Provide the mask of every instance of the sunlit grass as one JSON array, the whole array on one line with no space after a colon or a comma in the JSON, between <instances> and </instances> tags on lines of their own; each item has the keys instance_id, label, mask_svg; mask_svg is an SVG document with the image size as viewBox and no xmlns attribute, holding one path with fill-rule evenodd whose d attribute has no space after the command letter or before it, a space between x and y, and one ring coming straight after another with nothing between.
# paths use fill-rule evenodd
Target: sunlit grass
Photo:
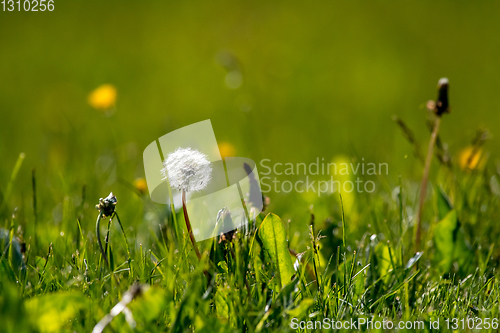
<instances>
[{"instance_id":1,"label":"sunlit grass","mask_svg":"<svg viewBox=\"0 0 500 333\"><path fill-rule=\"evenodd\" d=\"M20 154L1 188L0 211L2 218L0 234L0 330L8 332L99 332L104 331L137 332L272 332L295 331L291 321L358 320L424 321L426 327L439 318L442 331L449 331L444 319L499 318L500 293L498 271L500 250L495 247L500 235L499 226L500 189L498 171L485 159L487 132L481 131L464 150L457 152L458 159L451 158L443 137L436 136L429 154L427 195L418 199L419 180L400 175L393 187L380 178L375 193L334 193L301 208L309 213L306 220L293 220L302 227L290 229L291 222L273 214L272 205L257 216L246 232L229 232L195 244L185 212L171 213L170 206L154 204L148 197L147 184L142 177L124 177L133 148L122 146L95 161L95 174L88 173L87 163L73 163L72 174L55 169L46 174L22 169L26 155ZM415 155L415 163L423 162L421 147L410 128L400 118L395 118ZM416 208L421 203L421 246L416 253ZM27 192L16 189L26 176L31 186ZM223 211L220 216L221 223L230 223L231 213ZM225 155L233 155L235 148L225 143ZM112 119L108 123L115 134L117 129ZM289 206L297 203L290 198Z\"/></svg>"}]
</instances>

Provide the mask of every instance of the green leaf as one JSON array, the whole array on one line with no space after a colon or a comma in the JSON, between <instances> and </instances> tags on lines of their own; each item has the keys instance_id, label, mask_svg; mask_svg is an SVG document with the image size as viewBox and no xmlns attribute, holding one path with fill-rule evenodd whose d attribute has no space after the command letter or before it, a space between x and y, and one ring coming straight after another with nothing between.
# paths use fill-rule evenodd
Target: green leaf
<instances>
[{"instance_id":1,"label":"green leaf","mask_svg":"<svg viewBox=\"0 0 500 333\"><path fill-rule=\"evenodd\" d=\"M444 192L441 187L437 186L436 185L437 199L437 207L439 219L440 220L444 219L444 218L453 208L449 198L448 197Z\"/></svg>"},{"instance_id":2,"label":"green leaf","mask_svg":"<svg viewBox=\"0 0 500 333\"><path fill-rule=\"evenodd\" d=\"M452 209L436 226L434 232L434 241L436 248L436 253L435 260L441 272L445 273L449 272L452 266L453 262L457 261L460 266L466 265L469 260L470 252L465 242L463 231L461 230L456 211Z\"/></svg>"},{"instance_id":3,"label":"green leaf","mask_svg":"<svg viewBox=\"0 0 500 333\"><path fill-rule=\"evenodd\" d=\"M29 320L25 319L32 315L26 312L23 302L23 298L20 294L18 288L17 283L13 283L5 279L1 279L3 280L0 284L0 331L5 332L33 332L34 328ZM0 277L3 277L2 267L6 267L5 261L4 264L0 264Z\"/></svg>"},{"instance_id":4,"label":"green leaf","mask_svg":"<svg viewBox=\"0 0 500 333\"><path fill-rule=\"evenodd\" d=\"M35 264L35 268L37 269L39 273L42 273L43 269L49 267L50 267L50 263L46 263L46 259L42 257L38 256L36 256L34 260Z\"/></svg>"},{"instance_id":5,"label":"green leaf","mask_svg":"<svg viewBox=\"0 0 500 333\"><path fill-rule=\"evenodd\" d=\"M218 318L223 320L226 321L229 319L229 306L227 302L229 296L228 293L227 288L225 288L221 286L221 287L217 289L217 291L215 295L215 304L217 316Z\"/></svg>"},{"instance_id":6,"label":"green leaf","mask_svg":"<svg viewBox=\"0 0 500 333\"><path fill-rule=\"evenodd\" d=\"M219 261L217 265L217 266L221 268L226 275L228 272L228 267L226 262L224 261Z\"/></svg>"},{"instance_id":7,"label":"green leaf","mask_svg":"<svg viewBox=\"0 0 500 333\"><path fill-rule=\"evenodd\" d=\"M140 297L138 297L132 302L128 305L133 314L136 319L141 319L146 322L150 322L155 320L159 318L161 314L166 308L168 304L168 300L166 292L160 287L152 286Z\"/></svg>"},{"instance_id":8,"label":"green leaf","mask_svg":"<svg viewBox=\"0 0 500 333\"><path fill-rule=\"evenodd\" d=\"M90 300L80 293L72 293L60 292L58 293L52 293L32 298L25 302L25 307L30 318L41 332L62 332L64 327L70 327L70 321L77 317L81 311L86 310L91 307Z\"/></svg>"},{"instance_id":9,"label":"green leaf","mask_svg":"<svg viewBox=\"0 0 500 333\"><path fill-rule=\"evenodd\" d=\"M259 236L262 241L264 247L273 261L279 276L281 289L287 284L290 283L295 272L288 249L286 233L282 220L276 214L269 213L263 221L259 230Z\"/></svg>"},{"instance_id":10,"label":"green leaf","mask_svg":"<svg viewBox=\"0 0 500 333\"><path fill-rule=\"evenodd\" d=\"M375 254L377 258L378 270L379 277L383 277L383 282L388 283L391 276L389 273L393 268L389 248L387 244L381 242L381 243L377 244L375 248Z\"/></svg>"},{"instance_id":11,"label":"green leaf","mask_svg":"<svg viewBox=\"0 0 500 333\"><path fill-rule=\"evenodd\" d=\"M297 307L294 308L290 310L287 310L287 313L290 317L295 318L302 318L306 316L309 309L314 303L314 299L310 298L304 298Z\"/></svg>"}]
</instances>

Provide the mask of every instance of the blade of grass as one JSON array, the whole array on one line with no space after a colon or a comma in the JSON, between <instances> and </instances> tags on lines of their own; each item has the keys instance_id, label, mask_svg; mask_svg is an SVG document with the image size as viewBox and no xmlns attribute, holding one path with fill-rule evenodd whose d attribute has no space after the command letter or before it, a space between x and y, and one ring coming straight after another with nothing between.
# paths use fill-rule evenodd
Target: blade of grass
<instances>
[{"instance_id":1,"label":"blade of grass","mask_svg":"<svg viewBox=\"0 0 500 333\"><path fill-rule=\"evenodd\" d=\"M10 197L13 187L15 181L25 158L25 154L21 153L18 158L15 165L5 191L2 204L0 206L0 212L5 207Z\"/></svg>"}]
</instances>

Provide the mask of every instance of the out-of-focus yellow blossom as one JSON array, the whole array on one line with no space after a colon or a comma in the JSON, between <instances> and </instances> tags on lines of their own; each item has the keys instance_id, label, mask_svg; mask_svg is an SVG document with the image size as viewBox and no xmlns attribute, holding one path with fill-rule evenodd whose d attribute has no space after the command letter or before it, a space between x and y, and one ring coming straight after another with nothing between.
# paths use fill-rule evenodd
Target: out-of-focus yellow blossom
<instances>
[{"instance_id":1,"label":"out-of-focus yellow blossom","mask_svg":"<svg viewBox=\"0 0 500 333\"><path fill-rule=\"evenodd\" d=\"M146 193L147 189L147 183L145 179L143 178L136 178L133 184L136 189L142 194Z\"/></svg>"},{"instance_id":2,"label":"out-of-focus yellow blossom","mask_svg":"<svg viewBox=\"0 0 500 333\"><path fill-rule=\"evenodd\" d=\"M117 91L114 85L109 84L105 84L100 86L91 92L88 97L88 102L93 108L106 111L113 107L114 107L116 101L117 95Z\"/></svg>"},{"instance_id":3,"label":"out-of-focus yellow blossom","mask_svg":"<svg viewBox=\"0 0 500 333\"><path fill-rule=\"evenodd\" d=\"M337 196L339 192L342 196L343 202L343 207L345 214L351 217L351 221L355 217L356 213L354 208L354 204L356 200L355 193L357 191L346 191L345 186L349 187L349 184L355 182L354 176L348 169L348 165L353 162L349 157L342 155L337 155L332 159L332 163L330 167L330 173L333 177L334 181L339 181L340 188L335 189Z\"/></svg>"},{"instance_id":4,"label":"out-of-focus yellow blossom","mask_svg":"<svg viewBox=\"0 0 500 333\"><path fill-rule=\"evenodd\" d=\"M217 146L219 146L219 150L222 157L234 157L235 155L235 149L233 145L227 142L222 142Z\"/></svg>"},{"instance_id":5,"label":"out-of-focus yellow blossom","mask_svg":"<svg viewBox=\"0 0 500 333\"><path fill-rule=\"evenodd\" d=\"M468 169L472 170L483 166L485 162L484 154L483 153L483 149L479 147L469 146L461 150L459 157L459 164L462 169Z\"/></svg>"}]
</instances>

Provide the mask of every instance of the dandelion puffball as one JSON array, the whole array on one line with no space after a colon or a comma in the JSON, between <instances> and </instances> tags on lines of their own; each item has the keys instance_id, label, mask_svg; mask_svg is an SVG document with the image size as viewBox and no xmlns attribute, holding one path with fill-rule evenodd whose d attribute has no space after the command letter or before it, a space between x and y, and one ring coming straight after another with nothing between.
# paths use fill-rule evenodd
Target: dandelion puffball
<instances>
[{"instance_id":1,"label":"dandelion puffball","mask_svg":"<svg viewBox=\"0 0 500 333\"><path fill-rule=\"evenodd\" d=\"M163 179L168 179L171 187L186 192L195 192L203 190L211 180L212 168L209 160L207 156L199 151L188 147L189 148L178 148L173 152L169 154L163 163L164 168L161 171L164 177Z\"/></svg>"}]
</instances>

